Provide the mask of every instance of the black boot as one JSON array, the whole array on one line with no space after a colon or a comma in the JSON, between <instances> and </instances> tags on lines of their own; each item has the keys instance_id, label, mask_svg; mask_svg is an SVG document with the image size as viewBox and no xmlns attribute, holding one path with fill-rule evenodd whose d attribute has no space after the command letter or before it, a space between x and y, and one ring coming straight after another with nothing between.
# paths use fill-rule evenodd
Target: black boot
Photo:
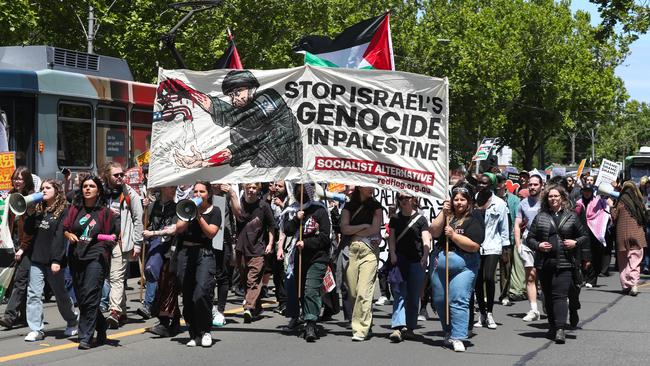
<instances>
[{"instance_id":1,"label":"black boot","mask_svg":"<svg viewBox=\"0 0 650 366\"><path fill-rule=\"evenodd\" d=\"M559 329L556 331L555 338L555 343L558 344L564 344L565 342L565 333L564 329Z\"/></svg>"},{"instance_id":2,"label":"black boot","mask_svg":"<svg viewBox=\"0 0 650 366\"><path fill-rule=\"evenodd\" d=\"M315 322L311 321L307 321L306 324L305 331L305 335L304 337L307 342L315 342L318 337L317 338L316 331Z\"/></svg>"}]
</instances>

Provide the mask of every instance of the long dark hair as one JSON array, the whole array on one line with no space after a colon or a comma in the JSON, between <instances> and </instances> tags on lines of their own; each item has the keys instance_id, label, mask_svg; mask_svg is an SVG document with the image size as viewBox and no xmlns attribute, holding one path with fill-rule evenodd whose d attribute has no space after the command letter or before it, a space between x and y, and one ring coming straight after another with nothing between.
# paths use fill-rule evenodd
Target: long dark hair
<instances>
[{"instance_id":1,"label":"long dark hair","mask_svg":"<svg viewBox=\"0 0 650 366\"><path fill-rule=\"evenodd\" d=\"M24 196L29 194L34 193L35 189L33 178L31 172L27 167L23 166L18 166L14 171L11 176L12 182L12 188L9 193L19 193ZM24 188L19 192L18 192L13 185L13 181L19 174L24 182Z\"/></svg>"},{"instance_id":2,"label":"long dark hair","mask_svg":"<svg viewBox=\"0 0 650 366\"><path fill-rule=\"evenodd\" d=\"M83 186L86 181L91 180L97 185L98 189L98 196L94 207L100 207L105 205L105 192L102 180L97 176L91 175L84 178L80 183L80 187L72 204L78 207L83 207L84 205L83 190Z\"/></svg>"},{"instance_id":3,"label":"long dark hair","mask_svg":"<svg viewBox=\"0 0 650 366\"><path fill-rule=\"evenodd\" d=\"M556 190L559 192L562 202L562 208L567 210L571 210L571 203L568 196L567 192L562 185L558 184L553 184L546 187L542 193L540 210L547 213L552 213L548 201L548 195L551 190Z\"/></svg>"}]
</instances>

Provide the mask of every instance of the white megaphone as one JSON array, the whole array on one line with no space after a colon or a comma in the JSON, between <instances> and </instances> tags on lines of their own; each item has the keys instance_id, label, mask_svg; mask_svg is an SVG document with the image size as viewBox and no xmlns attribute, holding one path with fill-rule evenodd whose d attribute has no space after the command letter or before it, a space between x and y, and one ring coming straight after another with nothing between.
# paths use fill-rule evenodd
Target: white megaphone
<instances>
[{"instance_id":1,"label":"white megaphone","mask_svg":"<svg viewBox=\"0 0 650 366\"><path fill-rule=\"evenodd\" d=\"M326 191L323 188L320 184L314 184L314 191L315 195L314 200L330 199L331 200L337 201L340 203L344 203L350 200L348 198L345 194Z\"/></svg>"},{"instance_id":2,"label":"white megaphone","mask_svg":"<svg viewBox=\"0 0 650 366\"><path fill-rule=\"evenodd\" d=\"M36 204L42 201L44 196L42 192L38 192L25 196L24 196L19 193L14 193L10 195L8 203L11 210L16 216L21 216L26 212L27 208Z\"/></svg>"},{"instance_id":3,"label":"white megaphone","mask_svg":"<svg viewBox=\"0 0 650 366\"><path fill-rule=\"evenodd\" d=\"M191 199L184 199L178 202L176 206L176 214L180 220L187 222L194 220L197 216L198 208L202 203L202 199L199 197L195 197Z\"/></svg>"},{"instance_id":4,"label":"white megaphone","mask_svg":"<svg viewBox=\"0 0 650 366\"><path fill-rule=\"evenodd\" d=\"M600 195L614 197L612 198L618 199L620 195L620 193L614 190L614 187L609 183L603 183L598 186L598 188L597 193Z\"/></svg>"}]
</instances>

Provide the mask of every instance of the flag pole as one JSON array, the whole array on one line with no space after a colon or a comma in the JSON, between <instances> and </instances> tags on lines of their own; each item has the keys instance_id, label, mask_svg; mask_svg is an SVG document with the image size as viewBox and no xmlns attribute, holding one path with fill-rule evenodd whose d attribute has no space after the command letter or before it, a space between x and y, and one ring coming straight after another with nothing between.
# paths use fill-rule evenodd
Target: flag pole
<instances>
[{"instance_id":1,"label":"flag pole","mask_svg":"<svg viewBox=\"0 0 650 366\"><path fill-rule=\"evenodd\" d=\"M445 313L446 325L448 326L450 325L449 312L449 268L448 263L449 263L448 259L449 255L449 237L445 234L445 240L446 238L445 245ZM449 226L450 218L446 217L446 226Z\"/></svg>"},{"instance_id":2,"label":"flag pole","mask_svg":"<svg viewBox=\"0 0 650 366\"><path fill-rule=\"evenodd\" d=\"M141 303L143 300L143 295L145 283L145 276L144 271L145 265L145 261L146 245L147 239L142 240L142 246L139 263L140 265L140 284L139 299ZM147 209L144 210L143 226L146 230L148 225L148 220Z\"/></svg>"},{"instance_id":3,"label":"flag pole","mask_svg":"<svg viewBox=\"0 0 650 366\"><path fill-rule=\"evenodd\" d=\"M298 298L301 299L302 297L302 248L299 248L298 267ZM301 184L300 197L300 211L303 211L304 187L304 184ZM302 241L303 227L303 219L300 219L299 232L299 241Z\"/></svg>"}]
</instances>

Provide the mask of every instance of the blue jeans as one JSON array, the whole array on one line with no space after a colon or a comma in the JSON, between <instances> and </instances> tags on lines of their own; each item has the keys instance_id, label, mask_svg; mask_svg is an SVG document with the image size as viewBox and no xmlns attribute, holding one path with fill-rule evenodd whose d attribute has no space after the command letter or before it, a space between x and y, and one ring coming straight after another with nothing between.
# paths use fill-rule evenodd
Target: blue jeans
<instances>
[{"instance_id":1,"label":"blue jeans","mask_svg":"<svg viewBox=\"0 0 650 366\"><path fill-rule=\"evenodd\" d=\"M465 340L468 336L468 331L470 308L469 310L470 297L472 296L480 262L480 255L477 253L468 253L460 251L450 252L449 259L449 302L450 326L446 325L445 290L445 255L444 251L440 251L436 258L434 253L431 259L431 265L433 269L430 271L433 294L433 301L445 332L450 334L450 339L455 340Z\"/></svg>"},{"instance_id":2,"label":"blue jeans","mask_svg":"<svg viewBox=\"0 0 650 366\"><path fill-rule=\"evenodd\" d=\"M143 304L150 309L154 301L157 289L158 282L156 281L147 281L145 285L145 292Z\"/></svg>"},{"instance_id":3,"label":"blue jeans","mask_svg":"<svg viewBox=\"0 0 650 366\"><path fill-rule=\"evenodd\" d=\"M108 309L109 305L110 287L110 283L108 279L105 279L102 286L101 293L100 308Z\"/></svg>"},{"instance_id":4,"label":"blue jeans","mask_svg":"<svg viewBox=\"0 0 650 366\"><path fill-rule=\"evenodd\" d=\"M55 296L59 312L66 321L68 326L77 326L77 314L75 314L72 302L65 288L63 269L56 274L52 273L49 265L36 264L32 262L30 269L27 296L26 315L29 328L33 331L43 331L44 326L43 321L43 307L42 296L46 278Z\"/></svg>"},{"instance_id":5,"label":"blue jeans","mask_svg":"<svg viewBox=\"0 0 650 366\"><path fill-rule=\"evenodd\" d=\"M401 328L405 326L412 330L417 326L417 320L420 301L420 293L423 284L425 271L420 262L418 262L408 264L408 270L407 279L399 284L399 288L391 286L393 298L393 312L391 322L391 327L395 329Z\"/></svg>"}]
</instances>

